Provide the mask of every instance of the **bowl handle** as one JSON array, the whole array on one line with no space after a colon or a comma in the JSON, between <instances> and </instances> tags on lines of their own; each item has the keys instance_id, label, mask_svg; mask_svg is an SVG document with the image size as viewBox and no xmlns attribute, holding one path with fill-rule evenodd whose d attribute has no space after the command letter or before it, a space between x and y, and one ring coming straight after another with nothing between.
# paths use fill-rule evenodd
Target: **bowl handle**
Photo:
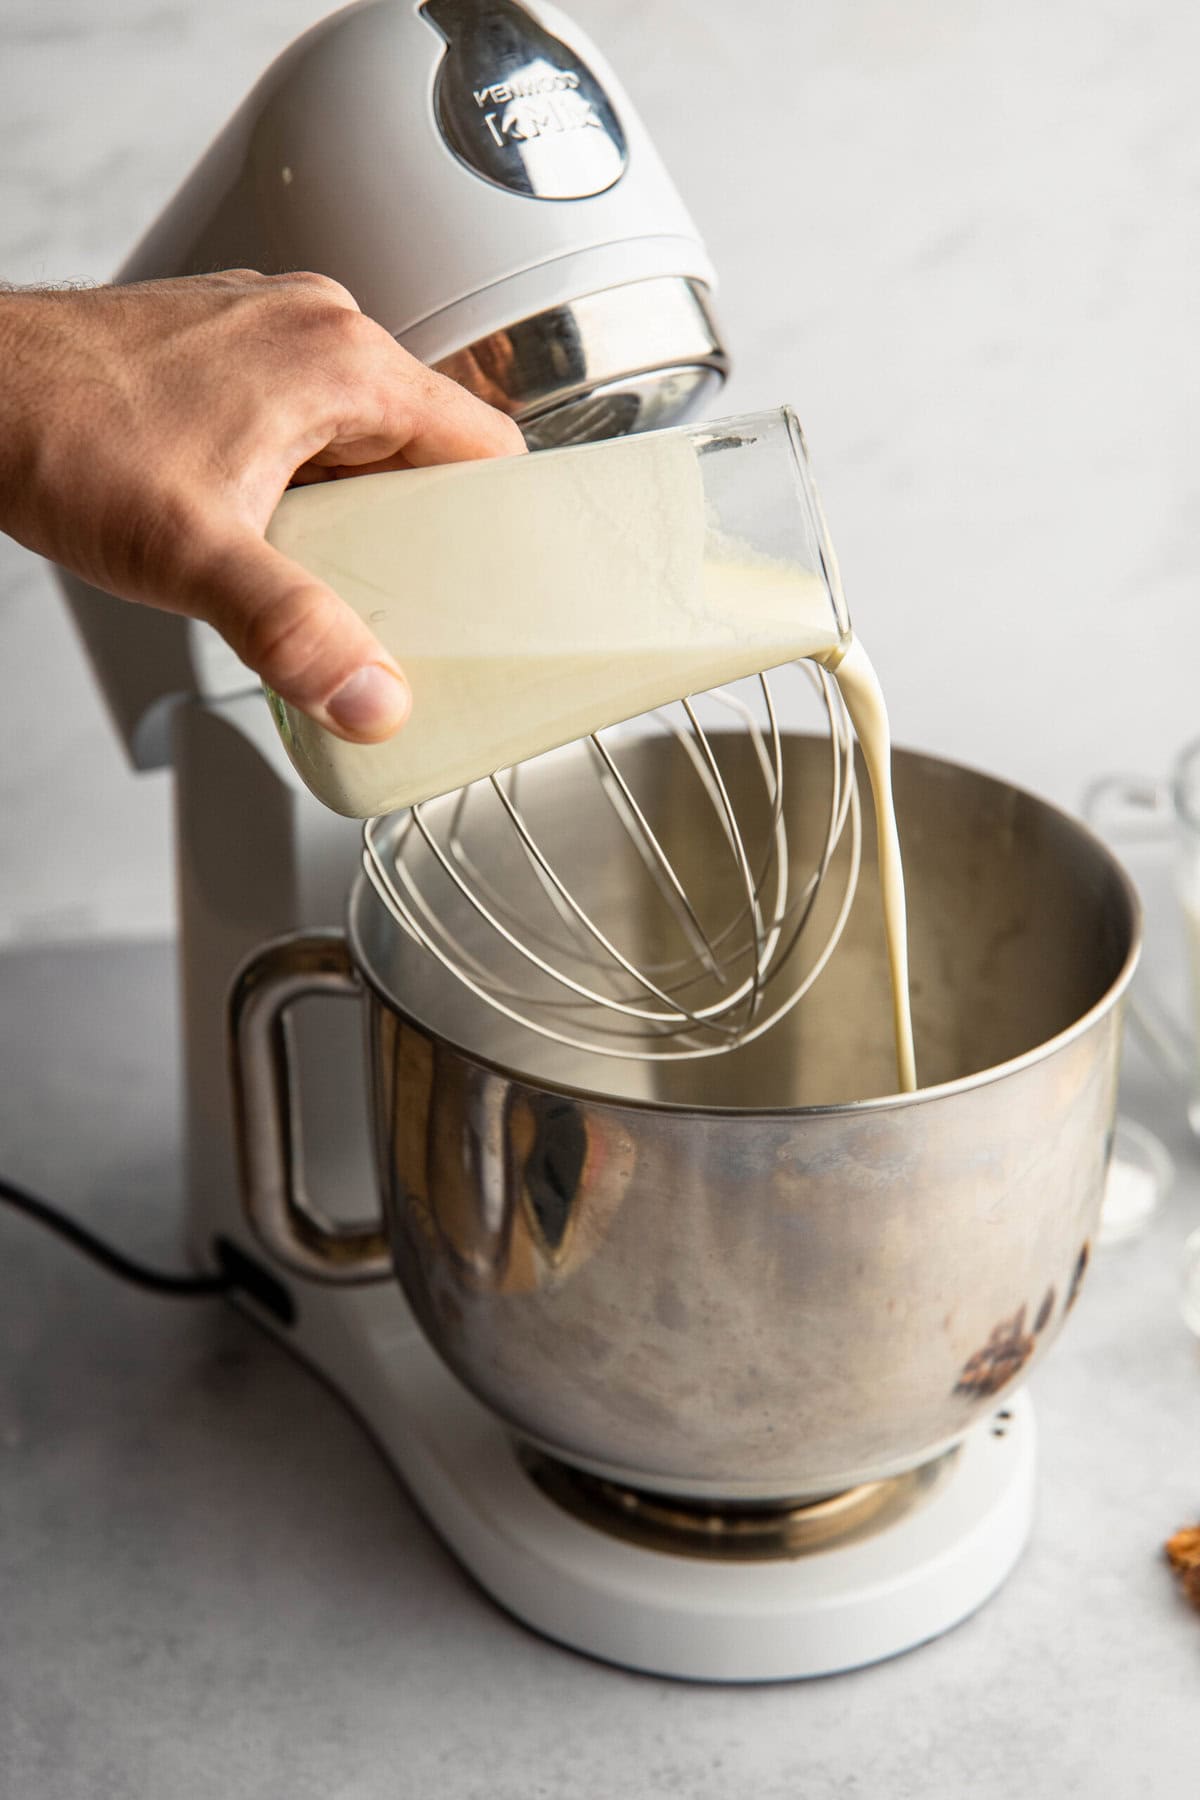
<instances>
[{"instance_id":1,"label":"bowl handle","mask_svg":"<svg viewBox=\"0 0 1200 1800\"><path fill-rule=\"evenodd\" d=\"M363 991L344 938L338 931L289 935L265 944L239 969L230 994L227 1010L235 1123L244 1209L256 1235L278 1262L296 1274L331 1283L362 1283L392 1275L391 1257L381 1221L334 1222L323 1216L306 1195L287 1015L301 998L330 995L360 999Z\"/></svg>"}]
</instances>

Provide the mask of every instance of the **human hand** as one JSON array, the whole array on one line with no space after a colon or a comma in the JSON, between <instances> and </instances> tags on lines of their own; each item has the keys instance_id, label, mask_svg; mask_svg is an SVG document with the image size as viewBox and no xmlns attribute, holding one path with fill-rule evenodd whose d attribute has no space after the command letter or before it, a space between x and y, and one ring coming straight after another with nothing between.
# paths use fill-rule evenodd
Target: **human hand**
<instances>
[{"instance_id":1,"label":"human hand","mask_svg":"<svg viewBox=\"0 0 1200 1800\"><path fill-rule=\"evenodd\" d=\"M510 419L415 360L334 281L312 274L272 276L234 271L184 279L84 290L14 290L0 294L0 529L112 595L206 620L271 688L341 737L367 743L393 735L409 712L410 696L401 671L367 626L339 596L265 542L263 531L289 482L523 452L521 433Z\"/></svg>"}]
</instances>

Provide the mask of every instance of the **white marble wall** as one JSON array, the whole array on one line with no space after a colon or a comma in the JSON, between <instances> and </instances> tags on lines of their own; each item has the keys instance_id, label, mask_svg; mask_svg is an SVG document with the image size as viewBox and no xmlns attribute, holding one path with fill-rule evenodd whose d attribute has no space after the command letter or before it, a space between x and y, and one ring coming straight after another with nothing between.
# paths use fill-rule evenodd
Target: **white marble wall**
<instances>
[{"instance_id":1,"label":"white marble wall","mask_svg":"<svg viewBox=\"0 0 1200 1800\"><path fill-rule=\"evenodd\" d=\"M1200 13L1182 0L1057 0L1057 4L871 0L575 0L574 10L620 67L697 214L724 279L723 313L738 365L723 411L792 399L806 422L857 623L886 681L898 738L978 763L1071 803L1092 771L1117 764L1157 768L1200 724L1200 458L1197 454L1200 153ZM16 282L102 279L152 216L267 59L325 9L319 0L7 0L0 16L0 276ZM0 938L169 929L170 860L167 782L126 771L51 583L34 559L0 540Z\"/></svg>"}]
</instances>

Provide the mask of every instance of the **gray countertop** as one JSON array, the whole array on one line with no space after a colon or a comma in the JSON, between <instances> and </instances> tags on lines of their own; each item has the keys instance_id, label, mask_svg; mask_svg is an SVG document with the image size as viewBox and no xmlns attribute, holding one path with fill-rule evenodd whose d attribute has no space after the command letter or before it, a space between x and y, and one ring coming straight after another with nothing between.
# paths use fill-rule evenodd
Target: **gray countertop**
<instances>
[{"instance_id":1,"label":"gray countertop","mask_svg":"<svg viewBox=\"0 0 1200 1800\"><path fill-rule=\"evenodd\" d=\"M282 1349L220 1301L158 1299L109 1279L33 1225L0 1209L0 1792L6 1800L179 1800L215 1795L357 1800L409 1795L474 1800L687 1795L691 1799L863 1796L1193 1796L1200 1620L1181 1600L1158 1552L1163 1537L1200 1514L1200 1365L1176 1306L1181 1240L1200 1217L1200 1158L1146 1068L1128 1058L1126 1106L1168 1140L1182 1171L1173 1195L1144 1239L1099 1254L1070 1325L1033 1384L1042 1438L1034 1539L1015 1573L989 1606L943 1639L875 1669L798 1685L703 1688L622 1673L542 1642L498 1611L448 1557L351 1414ZM134 1254L181 1265L173 954L165 946L84 946L0 958L0 1168L83 1216Z\"/></svg>"}]
</instances>

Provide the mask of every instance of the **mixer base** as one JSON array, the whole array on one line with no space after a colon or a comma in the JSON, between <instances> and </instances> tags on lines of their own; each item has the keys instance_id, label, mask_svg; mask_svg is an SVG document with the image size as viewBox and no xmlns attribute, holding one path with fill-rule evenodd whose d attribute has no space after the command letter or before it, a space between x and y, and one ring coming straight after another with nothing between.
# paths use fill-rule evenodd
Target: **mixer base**
<instances>
[{"instance_id":1,"label":"mixer base","mask_svg":"<svg viewBox=\"0 0 1200 1800\"><path fill-rule=\"evenodd\" d=\"M291 1344L333 1381L368 1424L433 1528L480 1585L505 1609L542 1634L594 1657L640 1671L696 1681L763 1682L829 1674L885 1659L939 1635L970 1615L999 1588L1024 1548L1031 1524L1035 1457L1035 1417L1024 1393L1008 1400L967 1438L944 1470L908 1508L890 1508L877 1530L851 1532L803 1554L744 1560L694 1556L625 1540L557 1502L526 1470L503 1426L449 1376L393 1291L358 1291L349 1306L329 1291L306 1303Z\"/></svg>"}]
</instances>

